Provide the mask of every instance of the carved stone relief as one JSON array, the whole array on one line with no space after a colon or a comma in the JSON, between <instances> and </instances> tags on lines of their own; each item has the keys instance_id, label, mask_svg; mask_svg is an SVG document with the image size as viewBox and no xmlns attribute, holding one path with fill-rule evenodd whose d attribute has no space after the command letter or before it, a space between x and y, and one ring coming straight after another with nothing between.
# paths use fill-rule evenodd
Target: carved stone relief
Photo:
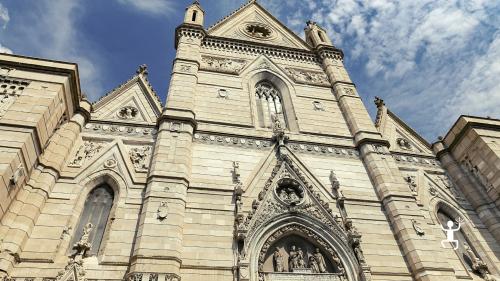
<instances>
[{"instance_id":1,"label":"carved stone relief","mask_svg":"<svg viewBox=\"0 0 500 281\"><path fill-rule=\"evenodd\" d=\"M149 146L142 146L138 147L134 147L130 149L129 153L130 159L132 162L137 172L145 172L147 171L149 167L149 163L151 152L151 147Z\"/></svg>"},{"instance_id":2,"label":"carved stone relief","mask_svg":"<svg viewBox=\"0 0 500 281\"><path fill-rule=\"evenodd\" d=\"M260 276L275 272L279 273L288 272L296 275L307 274L334 274L340 276L345 276L345 269L339 257L334 249L318 235L312 231L300 225L291 224L278 230L269 237L264 244L258 256L258 268Z\"/></svg>"},{"instance_id":3,"label":"carved stone relief","mask_svg":"<svg viewBox=\"0 0 500 281\"><path fill-rule=\"evenodd\" d=\"M421 227L419 223L415 220L412 220L412 225L417 235L422 236L426 233L425 232Z\"/></svg>"},{"instance_id":4,"label":"carved stone relief","mask_svg":"<svg viewBox=\"0 0 500 281\"><path fill-rule=\"evenodd\" d=\"M299 83L315 85L324 86L330 86L330 83L327 76L322 72L310 71L301 69L293 68L286 68L286 70L293 79L295 82Z\"/></svg>"},{"instance_id":5,"label":"carved stone relief","mask_svg":"<svg viewBox=\"0 0 500 281\"><path fill-rule=\"evenodd\" d=\"M70 162L68 166L73 167L80 167L88 160L92 158L101 151L101 150L104 146L104 143L89 141L84 141L84 142L79 148L76 153L74 157Z\"/></svg>"},{"instance_id":6,"label":"carved stone relief","mask_svg":"<svg viewBox=\"0 0 500 281\"><path fill-rule=\"evenodd\" d=\"M219 89L218 92L218 98L227 99L229 99L229 91L225 89Z\"/></svg>"},{"instance_id":7,"label":"carved stone relief","mask_svg":"<svg viewBox=\"0 0 500 281\"><path fill-rule=\"evenodd\" d=\"M401 138L397 138L396 141L397 144L400 149L408 151L412 151L414 150L413 147L409 141L405 138L399 137Z\"/></svg>"},{"instance_id":8,"label":"carved stone relief","mask_svg":"<svg viewBox=\"0 0 500 281\"><path fill-rule=\"evenodd\" d=\"M354 96L355 94L354 89L346 87L343 87L342 90L345 95Z\"/></svg>"},{"instance_id":9,"label":"carved stone relief","mask_svg":"<svg viewBox=\"0 0 500 281\"><path fill-rule=\"evenodd\" d=\"M409 185L408 186L412 193L412 195L416 196L417 194L417 189L416 176L412 176L408 175L404 177L405 182Z\"/></svg>"},{"instance_id":10,"label":"carved stone relief","mask_svg":"<svg viewBox=\"0 0 500 281\"><path fill-rule=\"evenodd\" d=\"M157 212L157 219L160 221L162 221L166 219L168 215L168 208L167 203L166 201L162 201L159 206Z\"/></svg>"},{"instance_id":11,"label":"carved stone relief","mask_svg":"<svg viewBox=\"0 0 500 281\"><path fill-rule=\"evenodd\" d=\"M132 106L124 106L126 107L122 107L117 113L118 118L126 120L134 119L137 117L138 113L138 109Z\"/></svg>"},{"instance_id":12,"label":"carved stone relief","mask_svg":"<svg viewBox=\"0 0 500 281\"><path fill-rule=\"evenodd\" d=\"M202 56L202 59L200 69L221 72L225 73L238 74L243 68L247 63L245 60L225 58L220 57L206 56Z\"/></svg>"},{"instance_id":13,"label":"carved stone relief","mask_svg":"<svg viewBox=\"0 0 500 281\"><path fill-rule=\"evenodd\" d=\"M481 258L477 256L469 245L464 243L464 247L466 251L466 255L471 262L472 264L472 270L480 275L484 280L489 281L496 281L500 280L500 278L497 277L492 275L489 270L487 265Z\"/></svg>"},{"instance_id":14,"label":"carved stone relief","mask_svg":"<svg viewBox=\"0 0 500 281\"><path fill-rule=\"evenodd\" d=\"M319 111L325 111L324 104L322 102L318 101L315 101L313 102L314 110Z\"/></svg>"}]
</instances>

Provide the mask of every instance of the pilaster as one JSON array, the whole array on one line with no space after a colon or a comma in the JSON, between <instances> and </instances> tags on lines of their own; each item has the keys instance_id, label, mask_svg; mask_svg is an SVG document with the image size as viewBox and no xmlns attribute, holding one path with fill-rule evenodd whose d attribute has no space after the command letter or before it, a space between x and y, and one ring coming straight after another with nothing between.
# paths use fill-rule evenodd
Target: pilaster
<instances>
[{"instance_id":1,"label":"pilaster","mask_svg":"<svg viewBox=\"0 0 500 281\"><path fill-rule=\"evenodd\" d=\"M462 169L447 147L441 140L433 144L433 149L445 169L469 202L475 210L481 220L486 226L495 239L500 243L500 212L495 204L485 193Z\"/></svg>"},{"instance_id":2,"label":"pilaster","mask_svg":"<svg viewBox=\"0 0 500 281\"><path fill-rule=\"evenodd\" d=\"M79 135L85 122L85 118L82 114L78 113L73 116L71 120L60 127L50 139L44 152L40 157L39 164L33 172L29 181L20 189L5 215L2 218L0 224L0 235L3 239L0 243L0 276L8 274L14 263L19 261L19 257L25 243L28 239L49 195L57 180L62 167L67 161L74 143Z\"/></svg>"},{"instance_id":3,"label":"pilaster","mask_svg":"<svg viewBox=\"0 0 500 281\"><path fill-rule=\"evenodd\" d=\"M383 138L374 125L353 84L347 73L342 61L343 55L341 51L331 46L321 46L316 49L318 55L322 61L323 67L331 82L339 105L354 139L355 146L359 149L361 156L378 196L381 201L403 255L414 278L419 281L436 280L455 280L454 271L447 262L445 253L439 248L439 239L431 234L431 230L427 231L425 237L421 237L415 233L413 226L413 220L421 225L425 225L424 217L413 197L409 195L408 188L403 181L403 177L388 150L389 142Z\"/></svg>"}]
</instances>

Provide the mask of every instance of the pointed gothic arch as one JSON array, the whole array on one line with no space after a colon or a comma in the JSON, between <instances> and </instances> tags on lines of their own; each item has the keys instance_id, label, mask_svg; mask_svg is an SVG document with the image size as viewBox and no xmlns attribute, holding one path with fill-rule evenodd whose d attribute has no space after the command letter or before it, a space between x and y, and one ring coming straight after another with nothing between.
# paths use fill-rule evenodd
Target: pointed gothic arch
<instances>
[{"instance_id":1,"label":"pointed gothic arch","mask_svg":"<svg viewBox=\"0 0 500 281\"><path fill-rule=\"evenodd\" d=\"M258 59L243 72L246 81L248 81L247 87L251 98L251 102L254 124L255 128L272 128L266 125L270 120L270 116L264 118L262 127L259 118L259 109L257 95L257 90L259 86L266 85L270 88L273 88L277 94L275 97L279 97L279 101L278 105L284 113L281 117L288 130L297 132L299 129L296 115L292 99L295 94L295 90L285 73L280 73L271 66L272 62L268 62L267 58L263 57ZM276 109L276 98L268 98L273 96L271 95L266 95L268 113L271 114L271 108ZM263 61L261 65L253 65L260 63L257 61ZM260 108L265 109L266 107L261 105ZM263 64L267 67L262 67Z\"/></svg>"},{"instance_id":2,"label":"pointed gothic arch","mask_svg":"<svg viewBox=\"0 0 500 281\"><path fill-rule=\"evenodd\" d=\"M275 166L263 189L259 192L258 197L252 204L250 212L246 216L242 213L237 213L236 229L238 272L240 281L272 280L282 278L300 279L308 274L319 274L323 276L315 276L323 280L345 280L354 281L363 280L369 272L369 268L366 264L359 245L360 237L353 227L343 227L340 217L334 215L333 211L316 188L289 157L282 156ZM272 264L272 255L277 249L283 260L282 267L287 270L281 271ZM289 257L295 257L300 251L303 262L301 267L290 266ZM320 260L324 261L323 270L314 270ZM296 276L286 276L291 273ZM314 255L319 252L318 258Z\"/></svg>"}]
</instances>

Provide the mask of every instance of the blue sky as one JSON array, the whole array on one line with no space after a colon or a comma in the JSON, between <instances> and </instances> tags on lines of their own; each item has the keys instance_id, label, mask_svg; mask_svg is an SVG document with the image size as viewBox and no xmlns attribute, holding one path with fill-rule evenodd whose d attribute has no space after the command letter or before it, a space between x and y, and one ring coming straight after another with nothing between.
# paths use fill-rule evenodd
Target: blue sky
<instances>
[{"instance_id":1,"label":"blue sky","mask_svg":"<svg viewBox=\"0 0 500 281\"><path fill-rule=\"evenodd\" d=\"M426 0L410 1L372 0L368 1L350 0L259 0L261 4L302 37L305 21L311 18L327 29L335 45L344 50L346 66L372 116L376 110L372 103L374 96L382 96L389 108L430 141L445 133L460 114L500 117L500 0ZM193 1L177 0L0 0L0 52L12 52L16 54L78 62L83 89L92 101L132 77L138 65L145 63L149 66L150 81L163 100L167 92L174 51L174 28L182 22L185 7ZM206 12L206 27L243 4L247 0L200 0Z\"/></svg>"}]
</instances>

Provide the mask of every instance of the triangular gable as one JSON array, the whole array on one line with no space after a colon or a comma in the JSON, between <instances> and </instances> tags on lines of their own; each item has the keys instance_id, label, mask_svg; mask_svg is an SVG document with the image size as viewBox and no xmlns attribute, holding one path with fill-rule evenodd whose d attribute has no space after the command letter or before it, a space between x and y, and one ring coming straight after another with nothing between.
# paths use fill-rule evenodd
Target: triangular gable
<instances>
[{"instance_id":1,"label":"triangular gable","mask_svg":"<svg viewBox=\"0 0 500 281\"><path fill-rule=\"evenodd\" d=\"M245 224L245 228L247 232L247 237L251 237L254 231L267 221L272 219L277 216L292 211L297 213L301 213L315 219L323 224L347 243L347 237L342 229L340 217L335 215L328 203L333 195L310 171L297 157L291 150L286 147L281 147L282 150L286 150L286 155L277 156L275 150L271 150L270 153L253 174L252 181L242 188L244 190L243 201L243 211L247 213ZM293 192L280 190L279 185L280 181L290 181L296 186L298 191L293 196Z\"/></svg>"},{"instance_id":2,"label":"triangular gable","mask_svg":"<svg viewBox=\"0 0 500 281\"><path fill-rule=\"evenodd\" d=\"M93 107L92 119L97 120L102 120L118 122L149 124L155 124L157 119L161 113L162 106L158 97L152 88L147 79L145 71L138 71L138 74L133 77L129 80L112 91L95 103Z\"/></svg>"},{"instance_id":3,"label":"triangular gable","mask_svg":"<svg viewBox=\"0 0 500 281\"><path fill-rule=\"evenodd\" d=\"M279 21L265 9L255 1L251 1L246 4L208 29L208 34L211 36L229 38L268 44L278 45L296 49L310 50L310 46L302 39Z\"/></svg>"},{"instance_id":4,"label":"triangular gable","mask_svg":"<svg viewBox=\"0 0 500 281\"><path fill-rule=\"evenodd\" d=\"M388 139L390 143L390 149L393 151L422 154L433 155L430 144L408 125L388 109L385 105L381 105L378 109L377 118L375 123L377 128L384 138Z\"/></svg>"}]
</instances>

